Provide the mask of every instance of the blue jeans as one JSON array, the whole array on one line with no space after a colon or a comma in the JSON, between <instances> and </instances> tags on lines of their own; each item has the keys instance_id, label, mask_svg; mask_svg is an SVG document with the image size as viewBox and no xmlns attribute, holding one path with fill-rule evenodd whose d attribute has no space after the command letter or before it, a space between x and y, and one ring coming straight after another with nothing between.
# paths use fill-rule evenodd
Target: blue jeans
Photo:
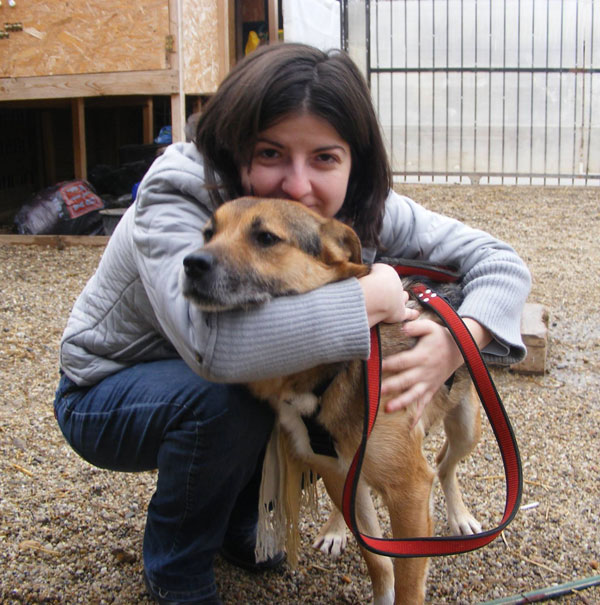
<instances>
[{"instance_id":1,"label":"blue jeans","mask_svg":"<svg viewBox=\"0 0 600 605\"><path fill-rule=\"evenodd\" d=\"M91 387L77 387L65 374L61 378L55 400L56 417L65 437L74 450L93 465L113 470L135 472L158 468L157 486L148 508L143 548L145 572L153 589L164 598L183 601L199 599L216 594L212 560L226 538L234 539L251 533L257 518L260 470L263 452L273 424L273 414L267 405L256 400L241 386L210 383L193 373L181 359L142 363L109 376Z\"/></svg>"}]
</instances>

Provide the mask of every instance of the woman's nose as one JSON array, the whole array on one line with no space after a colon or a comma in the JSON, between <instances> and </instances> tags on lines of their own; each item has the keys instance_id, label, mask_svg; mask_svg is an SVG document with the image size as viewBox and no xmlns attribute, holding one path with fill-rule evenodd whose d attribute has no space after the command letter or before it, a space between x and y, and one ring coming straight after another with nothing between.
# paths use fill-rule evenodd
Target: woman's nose
<instances>
[{"instance_id":1,"label":"woman's nose","mask_svg":"<svg viewBox=\"0 0 600 605\"><path fill-rule=\"evenodd\" d=\"M299 200L303 197L311 192L312 188L309 174L305 166L292 165L288 167L283 179L281 186L283 192L293 200Z\"/></svg>"}]
</instances>

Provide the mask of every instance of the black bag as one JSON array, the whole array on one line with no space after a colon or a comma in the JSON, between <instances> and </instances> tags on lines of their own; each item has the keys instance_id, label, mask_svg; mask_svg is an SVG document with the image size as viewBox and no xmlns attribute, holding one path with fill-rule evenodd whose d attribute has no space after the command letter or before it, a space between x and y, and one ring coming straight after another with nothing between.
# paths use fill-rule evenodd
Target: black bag
<instances>
[{"instance_id":1,"label":"black bag","mask_svg":"<svg viewBox=\"0 0 600 605\"><path fill-rule=\"evenodd\" d=\"M21 234L94 235L103 233L102 217L98 212L106 207L104 202L97 194L89 182L82 180L62 182L38 192L31 201L23 205L14 219L16 231Z\"/></svg>"}]
</instances>

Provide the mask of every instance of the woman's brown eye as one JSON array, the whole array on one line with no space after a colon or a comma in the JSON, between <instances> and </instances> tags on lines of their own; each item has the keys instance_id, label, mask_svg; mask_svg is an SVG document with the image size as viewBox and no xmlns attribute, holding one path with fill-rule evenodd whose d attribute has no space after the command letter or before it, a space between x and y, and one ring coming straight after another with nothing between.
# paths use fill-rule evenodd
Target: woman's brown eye
<instances>
[{"instance_id":1,"label":"woman's brown eye","mask_svg":"<svg viewBox=\"0 0 600 605\"><path fill-rule=\"evenodd\" d=\"M275 159L279 157L279 154L277 150L273 149L262 149L258 154L258 156L262 159L266 160L270 160Z\"/></svg>"}]
</instances>

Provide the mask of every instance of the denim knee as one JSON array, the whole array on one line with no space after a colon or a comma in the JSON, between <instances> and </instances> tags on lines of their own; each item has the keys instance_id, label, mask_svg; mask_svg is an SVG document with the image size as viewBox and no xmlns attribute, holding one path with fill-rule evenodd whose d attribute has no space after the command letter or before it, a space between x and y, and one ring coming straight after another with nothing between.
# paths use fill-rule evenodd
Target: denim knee
<instances>
[{"instance_id":1,"label":"denim knee","mask_svg":"<svg viewBox=\"0 0 600 605\"><path fill-rule=\"evenodd\" d=\"M273 422L273 416L267 405L252 398L243 386L212 383L193 373L181 359L173 359L139 364L107 377L97 384L89 387L79 387L63 374L55 398L55 415L66 439L81 456L96 466L120 471L143 471L157 468L159 448L169 432L185 419L193 419L200 426L224 414L227 419L227 431L224 437L232 448L239 448L241 453L255 442L261 443L267 441ZM252 443L246 443L250 434Z\"/></svg>"}]
</instances>

